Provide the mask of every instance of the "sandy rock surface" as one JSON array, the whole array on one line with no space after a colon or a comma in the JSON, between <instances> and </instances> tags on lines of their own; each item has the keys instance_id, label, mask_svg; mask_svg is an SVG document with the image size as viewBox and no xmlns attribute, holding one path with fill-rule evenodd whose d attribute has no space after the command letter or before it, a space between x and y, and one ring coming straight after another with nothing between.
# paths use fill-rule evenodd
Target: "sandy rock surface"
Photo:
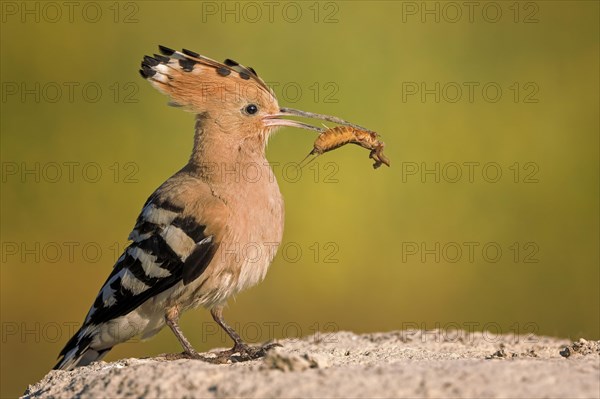
<instances>
[{"instance_id":1,"label":"sandy rock surface","mask_svg":"<svg viewBox=\"0 0 600 399\"><path fill-rule=\"evenodd\" d=\"M460 331L404 331L358 335L347 332L311 336L301 339L280 341L283 347L272 350L265 358L249 362L215 365L196 360L168 360L164 357L141 359L126 359L111 363L102 362L70 371L51 371L39 382L29 387L24 394L25 398L68 397L90 398L109 397L113 398L238 397L264 398L269 397L297 398L330 397L348 398L451 397L537 398L541 397L582 398L600 398L600 341L581 340L574 342L548 337L483 334Z\"/></svg>"}]
</instances>

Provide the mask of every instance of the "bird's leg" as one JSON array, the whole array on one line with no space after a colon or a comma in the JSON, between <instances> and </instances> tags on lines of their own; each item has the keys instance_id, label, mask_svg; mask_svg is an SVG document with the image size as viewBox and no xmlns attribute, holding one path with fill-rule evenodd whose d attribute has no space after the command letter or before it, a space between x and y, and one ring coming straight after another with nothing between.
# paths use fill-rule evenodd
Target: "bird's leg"
<instances>
[{"instance_id":1,"label":"bird's leg","mask_svg":"<svg viewBox=\"0 0 600 399\"><path fill-rule=\"evenodd\" d=\"M165 314L165 319L166 323L172 331L180 343L184 350L183 356L196 359L204 359L193 347L184 335L178 324L179 316L179 309L176 307L169 308Z\"/></svg>"},{"instance_id":2,"label":"bird's leg","mask_svg":"<svg viewBox=\"0 0 600 399\"><path fill-rule=\"evenodd\" d=\"M216 357L222 361L226 361L229 359L236 361L244 361L256 359L265 356L268 350L281 345L276 343L271 343L258 347L249 346L245 343L236 331L225 322L222 315L223 308L222 306L218 306L211 309L211 314L214 320L229 336L234 342L234 346L230 350L219 352ZM231 357L238 352L239 356Z\"/></svg>"},{"instance_id":3,"label":"bird's leg","mask_svg":"<svg viewBox=\"0 0 600 399\"><path fill-rule=\"evenodd\" d=\"M229 336L234 342L234 347L231 349L232 353L235 353L235 350L247 346L237 332L224 321L222 314L223 308L221 307L215 307L211 310L211 314L214 320Z\"/></svg>"}]
</instances>

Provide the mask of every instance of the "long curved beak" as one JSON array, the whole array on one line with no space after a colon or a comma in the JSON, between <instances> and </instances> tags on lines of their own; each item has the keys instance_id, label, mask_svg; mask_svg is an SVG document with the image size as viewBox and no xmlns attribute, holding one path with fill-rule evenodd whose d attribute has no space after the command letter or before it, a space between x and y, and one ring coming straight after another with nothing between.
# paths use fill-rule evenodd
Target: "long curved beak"
<instances>
[{"instance_id":1,"label":"long curved beak","mask_svg":"<svg viewBox=\"0 0 600 399\"><path fill-rule=\"evenodd\" d=\"M287 116L291 116L322 120L342 125L350 126L359 129L371 132L370 130L358 125L349 122L337 117L333 116L319 114L288 108L281 108L279 113L266 116L263 120L266 126L283 126L294 127L309 130L320 132L320 133L326 130L326 128L311 125L303 122L287 119L281 119Z\"/></svg>"}]
</instances>

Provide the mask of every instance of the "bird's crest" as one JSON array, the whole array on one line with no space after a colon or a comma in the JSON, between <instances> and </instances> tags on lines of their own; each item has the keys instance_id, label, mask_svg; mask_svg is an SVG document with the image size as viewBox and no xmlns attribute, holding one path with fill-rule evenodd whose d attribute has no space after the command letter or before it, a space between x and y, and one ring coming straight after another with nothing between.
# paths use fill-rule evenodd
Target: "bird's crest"
<instances>
[{"instance_id":1,"label":"bird's crest","mask_svg":"<svg viewBox=\"0 0 600 399\"><path fill-rule=\"evenodd\" d=\"M145 56L141 64L140 74L156 88L171 98L170 105L182 107L195 112L204 112L209 109L217 102L233 102L256 99L267 96L275 98L273 92L257 74L253 68L244 66L232 60L228 59L221 63L186 49L178 51L162 46L158 46L161 53L153 56Z\"/></svg>"}]
</instances>

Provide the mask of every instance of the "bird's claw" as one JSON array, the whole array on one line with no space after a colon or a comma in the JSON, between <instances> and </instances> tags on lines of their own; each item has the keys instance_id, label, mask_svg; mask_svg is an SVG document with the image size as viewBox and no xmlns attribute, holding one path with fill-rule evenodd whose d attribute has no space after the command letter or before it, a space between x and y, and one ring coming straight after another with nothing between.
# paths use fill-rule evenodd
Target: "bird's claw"
<instances>
[{"instance_id":1,"label":"bird's claw","mask_svg":"<svg viewBox=\"0 0 600 399\"><path fill-rule=\"evenodd\" d=\"M210 361L210 358L208 358L195 351L191 352L183 351L185 352L168 354L164 355L165 359L169 360L190 359L197 360Z\"/></svg>"},{"instance_id":2,"label":"bird's claw","mask_svg":"<svg viewBox=\"0 0 600 399\"><path fill-rule=\"evenodd\" d=\"M231 349L219 352L213 353L216 356L205 356L195 351L191 352L186 351L179 353L165 354L163 355L166 360L173 360L188 359L199 360L214 364L218 364L235 363L253 360L266 356L268 351L276 347L282 347L282 345L272 341L261 346L252 346L245 344L237 344Z\"/></svg>"},{"instance_id":3,"label":"bird's claw","mask_svg":"<svg viewBox=\"0 0 600 399\"><path fill-rule=\"evenodd\" d=\"M237 344L231 349L225 351L217 352L215 357L208 358L204 358L206 361L217 364L222 364L231 362L235 363L248 361L258 359L265 356L268 351L276 347L281 347L281 344L273 342L274 343L268 343L261 346L252 346L245 344Z\"/></svg>"},{"instance_id":4,"label":"bird's claw","mask_svg":"<svg viewBox=\"0 0 600 399\"><path fill-rule=\"evenodd\" d=\"M231 356L232 361L236 362L240 362L257 359L266 356L267 352L272 349L276 347L282 347L282 345L274 342L272 343L268 343L261 346L253 346L245 345L240 349L238 349L239 356Z\"/></svg>"}]
</instances>

